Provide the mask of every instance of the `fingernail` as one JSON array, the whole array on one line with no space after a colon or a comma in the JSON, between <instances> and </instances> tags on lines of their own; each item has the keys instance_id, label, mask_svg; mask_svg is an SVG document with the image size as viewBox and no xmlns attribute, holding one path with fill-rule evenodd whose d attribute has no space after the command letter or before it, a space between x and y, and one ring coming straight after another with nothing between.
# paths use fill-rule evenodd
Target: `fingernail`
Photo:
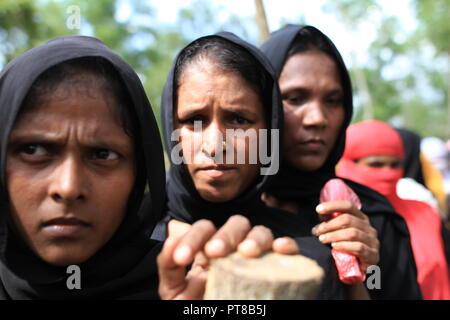
<instances>
[{"instance_id":1,"label":"fingernail","mask_svg":"<svg viewBox=\"0 0 450 320\"><path fill-rule=\"evenodd\" d=\"M318 212L322 212L325 208L322 204L320 204L316 207L316 211Z\"/></svg>"},{"instance_id":2,"label":"fingernail","mask_svg":"<svg viewBox=\"0 0 450 320\"><path fill-rule=\"evenodd\" d=\"M319 237L319 241L323 242L326 238L326 235L320 235Z\"/></svg>"},{"instance_id":3,"label":"fingernail","mask_svg":"<svg viewBox=\"0 0 450 320\"><path fill-rule=\"evenodd\" d=\"M279 238L278 238L274 241L278 244L276 245L284 246L289 244L290 242L287 238L283 237Z\"/></svg>"},{"instance_id":4,"label":"fingernail","mask_svg":"<svg viewBox=\"0 0 450 320\"><path fill-rule=\"evenodd\" d=\"M180 246L182 247L177 248L174 254L174 260L177 262L182 263L186 263L191 257L191 252L192 254L191 248L185 245Z\"/></svg>"},{"instance_id":5,"label":"fingernail","mask_svg":"<svg viewBox=\"0 0 450 320\"><path fill-rule=\"evenodd\" d=\"M239 248L240 250L249 251L254 251L259 249L255 241L253 240L248 239L239 244Z\"/></svg>"},{"instance_id":6,"label":"fingernail","mask_svg":"<svg viewBox=\"0 0 450 320\"><path fill-rule=\"evenodd\" d=\"M317 235L318 229L318 225L317 225L313 227L311 232L312 232L313 235Z\"/></svg>"},{"instance_id":7,"label":"fingernail","mask_svg":"<svg viewBox=\"0 0 450 320\"><path fill-rule=\"evenodd\" d=\"M336 243L334 241L332 244L331 242L331 247L335 247Z\"/></svg>"},{"instance_id":8,"label":"fingernail","mask_svg":"<svg viewBox=\"0 0 450 320\"><path fill-rule=\"evenodd\" d=\"M212 250L218 252L216 251L222 252L225 248L225 246L222 240L218 239L215 239L207 243L208 250Z\"/></svg>"}]
</instances>

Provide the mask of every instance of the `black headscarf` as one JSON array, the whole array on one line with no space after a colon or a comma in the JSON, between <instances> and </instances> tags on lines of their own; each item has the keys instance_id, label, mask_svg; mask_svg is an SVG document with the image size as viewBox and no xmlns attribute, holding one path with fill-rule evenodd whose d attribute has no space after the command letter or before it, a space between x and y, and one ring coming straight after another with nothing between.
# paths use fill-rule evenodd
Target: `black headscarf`
<instances>
[{"instance_id":1,"label":"black headscarf","mask_svg":"<svg viewBox=\"0 0 450 320\"><path fill-rule=\"evenodd\" d=\"M159 244L149 238L156 222L160 217L165 201L165 175L163 153L158 127L142 85L137 75L127 63L97 39L83 36L65 36L53 39L16 57L5 67L0 76L0 299L37 299L104 298L108 299L125 298L157 298L156 256L160 248ZM106 245L84 263L80 264L81 274L81 290L68 290L66 284L68 275L65 267L58 267L48 264L35 255L11 229L7 222L9 207L5 177L6 153L10 133L26 97L36 79L48 69L66 61L84 57L95 57L103 59L112 66L119 76L124 87L128 91L132 104L127 106L138 121L137 135L133 138L140 146L136 158L137 176L134 188L129 199L128 210L123 221L116 232ZM152 192L144 199L143 195L146 184Z\"/></svg>"},{"instance_id":2,"label":"black headscarf","mask_svg":"<svg viewBox=\"0 0 450 320\"><path fill-rule=\"evenodd\" d=\"M325 269L326 277L318 299L343 299L347 297L347 289L338 279L336 270L329 248L318 241L316 237L311 237L311 230L303 220L303 216L295 215L289 212L267 207L261 200L261 195L273 176L268 175L262 176L247 190L236 198L224 203L212 203L201 198L192 182L184 165L171 163L167 181L168 213L170 217L184 222L191 223L203 218L211 220L219 227L232 215L237 214L244 215L251 221L252 225L264 225L271 229L275 236L288 236L295 237L302 254L313 258ZM223 32L203 38L212 38L217 37L225 40L247 51L263 68L271 79L271 101L264 101L265 113L270 115L268 129L281 129L283 122L281 100L277 83L271 66L267 59L258 49L230 33ZM162 122L166 148L169 155L176 142L170 140L171 134L174 129L173 121L174 109L175 88L174 77L176 64L180 55L178 55L173 64L166 83L162 98ZM161 237L161 233L156 236Z\"/></svg>"},{"instance_id":3,"label":"black headscarf","mask_svg":"<svg viewBox=\"0 0 450 320\"><path fill-rule=\"evenodd\" d=\"M315 208L319 204L320 192L326 182L335 177L335 166L344 152L345 144L345 134L352 117L353 108L351 83L348 71L340 54L330 39L317 29L311 26L288 25L273 33L261 48L274 67L277 77L281 74L290 50L300 31L304 29L309 29L327 43L331 52L326 52L332 57L336 64L339 72L344 95L343 103L345 112L345 118L332 151L322 167L312 172L301 171L282 161L279 172L275 177L267 192L280 200L294 202L298 205L300 214L307 216L309 226L312 227L319 222ZM404 220L396 213L385 197L371 189L349 180L344 179L347 184L356 192L362 203L362 211L369 216L372 226L377 229L381 245L380 252L380 262L382 290L370 290L371 298L394 299L421 298L420 291L416 281L416 271L409 239L409 234Z\"/></svg>"},{"instance_id":4,"label":"black headscarf","mask_svg":"<svg viewBox=\"0 0 450 320\"><path fill-rule=\"evenodd\" d=\"M414 132L410 130L402 128L396 128L396 131L400 134L404 147L405 154L404 161L404 177L412 178L423 185L425 185L425 181L423 176L421 163L420 160L420 150L421 136Z\"/></svg>"}]
</instances>

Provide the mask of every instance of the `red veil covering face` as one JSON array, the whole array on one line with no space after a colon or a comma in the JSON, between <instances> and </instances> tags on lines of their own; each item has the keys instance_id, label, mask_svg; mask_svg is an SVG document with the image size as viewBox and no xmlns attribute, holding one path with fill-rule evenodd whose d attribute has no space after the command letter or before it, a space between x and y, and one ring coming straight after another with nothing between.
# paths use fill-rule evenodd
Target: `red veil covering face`
<instances>
[{"instance_id":1,"label":"red veil covering face","mask_svg":"<svg viewBox=\"0 0 450 320\"><path fill-rule=\"evenodd\" d=\"M396 210L405 220L409 230L414 257L417 269L417 279L424 299L450 299L450 281L448 264L444 252L444 246L441 234L442 223L439 216L432 207L423 202L400 199L396 193L396 184L403 175L403 169L381 168L374 168L357 164L355 161L367 156L380 155L392 155L404 159L404 152L402 142L397 132L386 123L374 120L369 120L350 126L347 131L346 145L344 154L337 166L337 176L349 179L368 186L386 196Z\"/></svg>"}]
</instances>

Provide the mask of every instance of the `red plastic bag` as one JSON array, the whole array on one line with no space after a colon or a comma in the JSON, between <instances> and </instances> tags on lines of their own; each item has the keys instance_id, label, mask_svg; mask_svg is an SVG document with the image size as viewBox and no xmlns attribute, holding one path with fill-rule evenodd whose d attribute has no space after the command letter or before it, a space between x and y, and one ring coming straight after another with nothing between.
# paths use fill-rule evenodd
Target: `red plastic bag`
<instances>
[{"instance_id":1,"label":"red plastic bag","mask_svg":"<svg viewBox=\"0 0 450 320\"><path fill-rule=\"evenodd\" d=\"M334 258L337 268L340 280L346 284L352 284L364 282L365 278L365 274L361 270L358 260L355 255L334 249L332 249L332 254ZM361 203L359 198L353 190L349 187L340 179L330 179L324 186L321 191L320 198L320 202L350 200L359 210L361 207ZM335 212L330 216L334 218L343 213Z\"/></svg>"}]
</instances>

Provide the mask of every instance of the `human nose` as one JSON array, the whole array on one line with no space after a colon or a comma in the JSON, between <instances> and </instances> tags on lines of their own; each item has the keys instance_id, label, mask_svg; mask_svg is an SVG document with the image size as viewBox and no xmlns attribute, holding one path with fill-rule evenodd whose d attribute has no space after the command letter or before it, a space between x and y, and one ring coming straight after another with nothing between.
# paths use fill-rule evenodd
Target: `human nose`
<instances>
[{"instance_id":1,"label":"human nose","mask_svg":"<svg viewBox=\"0 0 450 320\"><path fill-rule=\"evenodd\" d=\"M219 150L223 140L223 135L221 130L220 129L219 125L215 124L216 123L212 123L204 130L203 134L203 138L202 151L206 154L211 157L213 157L216 155L216 151Z\"/></svg>"},{"instance_id":2,"label":"human nose","mask_svg":"<svg viewBox=\"0 0 450 320\"><path fill-rule=\"evenodd\" d=\"M312 101L302 110L303 112L303 125L306 127L311 127L324 128L328 125L328 121L322 105L320 101Z\"/></svg>"},{"instance_id":3,"label":"human nose","mask_svg":"<svg viewBox=\"0 0 450 320\"><path fill-rule=\"evenodd\" d=\"M64 203L68 203L79 200L85 199L87 195L86 183L83 176L81 160L76 159L75 157L69 156L61 161L58 167L54 171L51 184L49 190L49 194L55 202Z\"/></svg>"}]
</instances>

